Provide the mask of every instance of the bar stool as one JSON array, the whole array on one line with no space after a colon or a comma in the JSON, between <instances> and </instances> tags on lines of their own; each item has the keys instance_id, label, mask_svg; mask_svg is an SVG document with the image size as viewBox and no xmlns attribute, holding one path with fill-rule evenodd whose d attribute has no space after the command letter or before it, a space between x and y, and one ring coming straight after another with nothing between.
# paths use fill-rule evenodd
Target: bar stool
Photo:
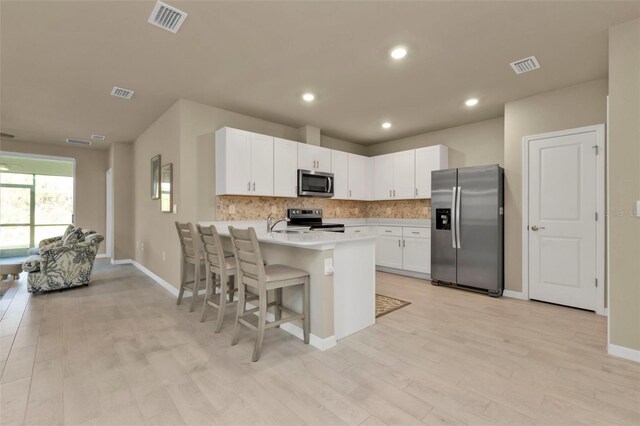
<instances>
[{"instance_id":1,"label":"bar stool","mask_svg":"<svg viewBox=\"0 0 640 426\"><path fill-rule=\"evenodd\" d=\"M180 223L176 221L175 223L181 246L182 253L180 265L180 286L177 304L180 305L185 289L192 293L192 299L189 310L191 312L194 310L196 297L198 293L201 279L200 274L201 267L204 263L204 260L198 249L198 245L195 234L195 231L192 223ZM194 268L194 280L187 282L187 269L191 264Z\"/></svg>"},{"instance_id":2,"label":"bar stool","mask_svg":"<svg viewBox=\"0 0 640 426\"><path fill-rule=\"evenodd\" d=\"M305 271L282 265L269 265L265 267L254 228L244 229L239 229L229 226L233 250L237 261L238 289L238 302L236 318L233 331L232 346L237 344L239 336L239 325L241 324L258 331L252 359L255 363L259 359L265 330L267 328L278 327L283 323L303 319L304 344L309 344L310 317L309 282L309 274ZM282 306L282 288L299 285L303 287L303 310L301 314L294 312ZM258 296L258 307L247 310L245 305L247 288ZM266 322L267 311L270 306L274 306L275 321ZM275 291L275 302L267 303L267 291ZM254 315L255 311L259 313L257 323ZM282 319L283 312L289 315Z\"/></svg>"},{"instance_id":3,"label":"bar stool","mask_svg":"<svg viewBox=\"0 0 640 426\"><path fill-rule=\"evenodd\" d=\"M237 290L234 285L234 278L237 270L236 263L233 253L223 251L223 249L220 237L215 226L204 227L197 225L198 232L200 236L201 246L203 249L206 271L206 294L202 309L201 322L205 321L207 307L211 306L218 309L218 314L215 331L216 334L221 331L223 323L226 305L234 302L234 295ZM216 295L216 288L220 288L220 292Z\"/></svg>"}]
</instances>

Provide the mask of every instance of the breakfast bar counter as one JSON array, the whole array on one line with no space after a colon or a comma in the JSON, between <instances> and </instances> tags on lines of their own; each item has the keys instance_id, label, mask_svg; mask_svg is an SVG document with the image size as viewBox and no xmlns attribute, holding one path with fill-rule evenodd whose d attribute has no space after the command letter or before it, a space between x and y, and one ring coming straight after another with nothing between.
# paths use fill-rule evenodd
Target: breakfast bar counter
<instances>
[{"instance_id":1,"label":"breakfast bar counter","mask_svg":"<svg viewBox=\"0 0 640 426\"><path fill-rule=\"evenodd\" d=\"M219 222L200 222L201 226L215 225L223 241L224 249L230 249L228 225L245 229L251 227L255 228L263 258L267 264L282 264L307 271L310 275L310 323L311 329L310 344L322 350L335 346L336 341L374 324L375 318L375 235L365 234L359 235L330 232L310 231L304 228L287 227L285 223L281 223L271 232L266 231L266 221L247 221ZM300 313L302 306L302 293L297 289L291 288L284 291L283 298L285 306ZM298 323L282 324L281 329L302 338L302 328Z\"/></svg>"}]
</instances>

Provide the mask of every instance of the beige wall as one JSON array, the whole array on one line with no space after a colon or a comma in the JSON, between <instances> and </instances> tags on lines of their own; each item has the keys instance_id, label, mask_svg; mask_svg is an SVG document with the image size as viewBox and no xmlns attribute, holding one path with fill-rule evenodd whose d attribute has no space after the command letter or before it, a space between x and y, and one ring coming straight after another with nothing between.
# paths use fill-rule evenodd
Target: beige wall
<instances>
[{"instance_id":1,"label":"beige wall","mask_svg":"<svg viewBox=\"0 0 640 426\"><path fill-rule=\"evenodd\" d=\"M522 140L524 136L605 123L606 113L607 79L600 79L537 95L505 104L504 158L505 176L505 289L518 292L522 291L522 227L527 225L522 223Z\"/></svg>"},{"instance_id":2,"label":"beige wall","mask_svg":"<svg viewBox=\"0 0 640 426\"><path fill-rule=\"evenodd\" d=\"M503 164L504 134L504 121L501 117L493 119L423 134L374 145L369 147L367 154L371 156L441 144L449 147L449 168L492 164Z\"/></svg>"},{"instance_id":3,"label":"beige wall","mask_svg":"<svg viewBox=\"0 0 640 426\"><path fill-rule=\"evenodd\" d=\"M321 135L321 140L320 145L327 148L346 152L354 154L363 155L369 155L369 147L346 141L324 135Z\"/></svg>"},{"instance_id":4,"label":"beige wall","mask_svg":"<svg viewBox=\"0 0 640 426\"><path fill-rule=\"evenodd\" d=\"M91 149L30 142L0 140L0 151L63 157L76 159L75 194L75 224L80 227L92 229L99 233L104 235L106 231L106 172L108 168L108 150ZM105 244L103 242L98 253L105 253Z\"/></svg>"},{"instance_id":5,"label":"beige wall","mask_svg":"<svg viewBox=\"0 0 640 426\"><path fill-rule=\"evenodd\" d=\"M640 20L637 19L611 28L609 35L609 148L608 154L609 174L608 190L609 200L609 249L610 269L609 298L610 343L640 351L640 218L633 216L636 201L640 199Z\"/></svg>"},{"instance_id":6,"label":"beige wall","mask_svg":"<svg viewBox=\"0 0 640 426\"><path fill-rule=\"evenodd\" d=\"M113 238L113 245L112 259L117 260L132 259L134 254L133 243L133 190L132 186L133 178L133 145L130 143L114 143L110 146L109 153L109 165L112 170L114 199Z\"/></svg>"}]
</instances>

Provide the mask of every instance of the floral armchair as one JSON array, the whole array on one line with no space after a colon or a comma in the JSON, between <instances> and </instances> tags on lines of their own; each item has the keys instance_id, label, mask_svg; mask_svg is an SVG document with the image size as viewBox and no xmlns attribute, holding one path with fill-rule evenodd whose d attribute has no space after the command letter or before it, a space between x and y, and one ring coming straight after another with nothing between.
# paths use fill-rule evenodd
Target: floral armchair
<instances>
[{"instance_id":1,"label":"floral armchair","mask_svg":"<svg viewBox=\"0 0 640 426\"><path fill-rule=\"evenodd\" d=\"M23 270L28 272L28 291L34 293L63 289L83 285L89 285L94 262L100 243L104 240L103 236L94 232L83 233L78 227L73 230L67 234L76 234L71 236L56 237L54 241L45 240L46 244L40 244L40 254L29 257L23 264Z\"/></svg>"}]
</instances>

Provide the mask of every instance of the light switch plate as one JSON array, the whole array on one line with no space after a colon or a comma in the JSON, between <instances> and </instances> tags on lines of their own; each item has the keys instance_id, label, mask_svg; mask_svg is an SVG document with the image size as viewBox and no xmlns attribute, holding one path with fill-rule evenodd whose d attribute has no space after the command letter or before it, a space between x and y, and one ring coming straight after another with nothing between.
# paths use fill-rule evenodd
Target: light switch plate
<instances>
[{"instance_id":1,"label":"light switch plate","mask_svg":"<svg viewBox=\"0 0 640 426\"><path fill-rule=\"evenodd\" d=\"M636 216L639 217L640 217L640 200L638 201L636 201Z\"/></svg>"},{"instance_id":2,"label":"light switch plate","mask_svg":"<svg viewBox=\"0 0 640 426\"><path fill-rule=\"evenodd\" d=\"M334 272L333 258L326 258L324 261L324 271L325 275L332 275Z\"/></svg>"}]
</instances>

